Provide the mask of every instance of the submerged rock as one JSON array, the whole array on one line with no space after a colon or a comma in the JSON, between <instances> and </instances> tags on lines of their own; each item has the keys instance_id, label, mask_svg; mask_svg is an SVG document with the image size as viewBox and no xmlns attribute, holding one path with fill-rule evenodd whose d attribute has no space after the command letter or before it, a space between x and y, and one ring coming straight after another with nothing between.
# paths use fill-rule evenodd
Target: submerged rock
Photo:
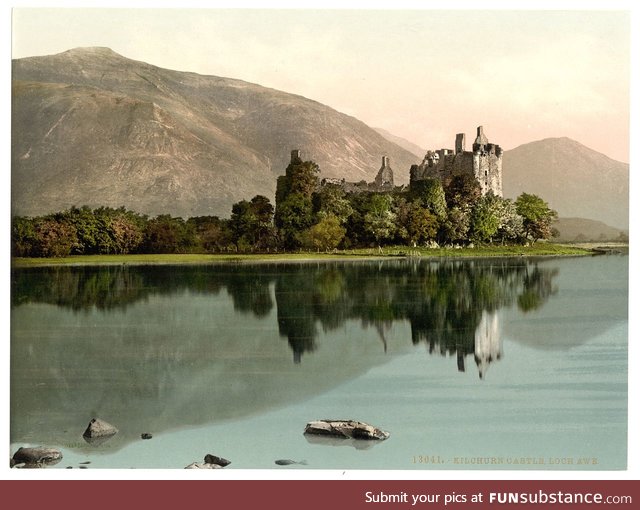
<instances>
[{"instance_id":1,"label":"submerged rock","mask_svg":"<svg viewBox=\"0 0 640 510\"><path fill-rule=\"evenodd\" d=\"M276 466L277 465L283 466L290 465L307 465L307 462L304 460L299 461L295 461L290 459L279 459L275 461Z\"/></svg>"},{"instance_id":2,"label":"submerged rock","mask_svg":"<svg viewBox=\"0 0 640 510\"><path fill-rule=\"evenodd\" d=\"M307 423L304 434L310 434L345 438L363 440L386 440L390 435L389 433L371 425L362 422L351 420L318 420Z\"/></svg>"},{"instance_id":3,"label":"submerged rock","mask_svg":"<svg viewBox=\"0 0 640 510\"><path fill-rule=\"evenodd\" d=\"M18 467L19 464L24 464L24 467L43 467L46 465L52 465L58 463L62 458L62 453L57 449L39 446L41 447L21 447L15 452L11 460L12 467Z\"/></svg>"},{"instance_id":4,"label":"submerged rock","mask_svg":"<svg viewBox=\"0 0 640 510\"><path fill-rule=\"evenodd\" d=\"M93 418L90 422L83 434L85 441L91 444L100 444L118 433L118 429L114 426L98 418Z\"/></svg>"}]
</instances>

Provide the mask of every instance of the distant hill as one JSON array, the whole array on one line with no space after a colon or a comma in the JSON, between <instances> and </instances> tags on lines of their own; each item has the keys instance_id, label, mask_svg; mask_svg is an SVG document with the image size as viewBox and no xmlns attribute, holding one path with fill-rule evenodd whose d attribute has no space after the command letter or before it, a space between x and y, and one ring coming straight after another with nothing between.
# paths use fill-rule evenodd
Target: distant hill
<instances>
[{"instance_id":1,"label":"distant hill","mask_svg":"<svg viewBox=\"0 0 640 510\"><path fill-rule=\"evenodd\" d=\"M412 142L401 137L397 136L382 128L372 128L388 140L403 148L409 152L415 155L419 160L421 162L425 155L427 150L420 147Z\"/></svg>"},{"instance_id":2,"label":"distant hill","mask_svg":"<svg viewBox=\"0 0 640 510\"><path fill-rule=\"evenodd\" d=\"M553 241L570 242L597 241L618 241L628 235L628 231L624 231L616 228L611 227L601 222L582 218L561 218L553 225L561 234Z\"/></svg>"},{"instance_id":3,"label":"distant hill","mask_svg":"<svg viewBox=\"0 0 640 510\"><path fill-rule=\"evenodd\" d=\"M629 165L612 159L568 138L550 138L519 146L513 150L505 151L503 159L503 195L508 198L515 198L523 191L541 196L557 211L561 217L597 220L621 229L628 229L629 221Z\"/></svg>"},{"instance_id":4,"label":"distant hill","mask_svg":"<svg viewBox=\"0 0 640 510\"><path fill-rule=\"evenodd\" d=\"M229 216L232 203L261 193L273 199L277 175L283 174L293 149L300 149L303 158L318 162L323 176L372 181L380 167L381 156L388 155L398 183L408 182L408 168L420 158L391 142L360 121L314 101L298 96L237 80L169 70L126 58L106 48L78 48L55 55L13 60L12 121L12 213L26 215L43 214L76 205L125 207L148 214L168 213L181 216L210 215Z\"/></svg>"}]
</instances>

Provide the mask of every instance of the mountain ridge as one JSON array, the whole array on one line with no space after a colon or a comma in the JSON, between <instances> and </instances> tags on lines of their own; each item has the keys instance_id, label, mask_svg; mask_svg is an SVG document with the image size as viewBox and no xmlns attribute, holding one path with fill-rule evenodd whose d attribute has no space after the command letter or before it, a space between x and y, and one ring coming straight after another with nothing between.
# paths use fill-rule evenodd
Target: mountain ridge
<instances>
[{"instance_id":1,"label":"mountain ridge","mask_svg":"<svg viewBox=\"0 0 640 510\"><path fill-rule=\"evenodd\" d=\"M12 60L12 214L41 215L76 205L126 207L149 215L167 213L179 216L215 215L228 218L233 203L259 194L274 198L276 178L284 173L292 149L300 149L303 159L312 159L321 166L321 177L343 178L349 181L373 180L380 166L380 156L389 156L396 183L407 184L410 165L422 161L418 147L405 140L379 128L374 130L356 118L307 98L241 80L165 69L140 61L129 59L106 47L74 48L58 54ZM600 221L619 228L628 228L628 164L618 162L567 137L541 139L504 152L503 185L505 197L514 198L523 191L539 195L564 217L580 217Z\"/></svg>"},{"instance_id":2,"label":"mountain ridge","mask_svg":"<svg viewBox=\"0 0 640 510\"><path fill-rule=\"evenodd\" d=\"M378 171L382 155L390 156L392 166L403 170L418 160L414 155L390 142L362 122L311 99L235 79L169 70L124 57L107 48L77 48L49 56L13 60L12 170L13 214L40 214L75 205L122 205L149 214L170 213L185 216L210 214L228 217L232 203L260 194L274 197L276 177L284 173L292 149L300 149L304 158L318 162L323 176L372 181ZM408 172L398 172L398 182L408 181Z\"/></svg>"}]
</instances>

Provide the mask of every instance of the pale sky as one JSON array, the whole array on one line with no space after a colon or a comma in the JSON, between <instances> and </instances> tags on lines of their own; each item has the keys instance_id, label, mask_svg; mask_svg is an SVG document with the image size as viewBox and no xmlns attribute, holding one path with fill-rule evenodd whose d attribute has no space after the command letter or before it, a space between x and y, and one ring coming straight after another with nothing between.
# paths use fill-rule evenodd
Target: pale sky
<instances>
[{"instance_id":1,"label":"pale sky","mask_svg":"<svg viewBox=\"0 0 640 510\"><path fill-rule=\"evenodd\" d=\"M240 79L311 98L427 148L452 147L456 133L465 132L472 142L476 126L483 125L490 140L507 149L542 138L567 136L620 161L629 162L629 103L630 15L623 11L390 10L116 9L19 9L13 11L12 58L58 53L79 46L107 46L126 57L172 69Z\"/></svg>"}]
</instances>

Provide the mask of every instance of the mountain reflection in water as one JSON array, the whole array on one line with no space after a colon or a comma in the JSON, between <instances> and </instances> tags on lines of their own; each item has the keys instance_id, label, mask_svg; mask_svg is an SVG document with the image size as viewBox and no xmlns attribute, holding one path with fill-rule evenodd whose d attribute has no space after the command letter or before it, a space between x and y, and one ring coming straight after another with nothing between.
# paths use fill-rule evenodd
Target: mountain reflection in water
<instances>
[{"instance_id":1,"label":"mountain reflection in water","mask_svg":"<svg viewBox=\"0 0 640 510\"><path fill-rule=\"evenodd\" d=\"M420 343L433 355L455 356L459 371L465 371L472 359L482 379L489 365L502 357L501 309L511 308L527 314L535 312L557 291L558 266L551 261L513 259L426 261L411 260L241 265L60 267L12 270L11 439L15 441L39 441L82 449L88 446L73 442L91 417L98 416L117 424L122 432L104 447L117 449L146 431L154 432L252 415L271 408L310 398L360 375L394 355L411 352Z\"/></svg>"}]
</instances>

